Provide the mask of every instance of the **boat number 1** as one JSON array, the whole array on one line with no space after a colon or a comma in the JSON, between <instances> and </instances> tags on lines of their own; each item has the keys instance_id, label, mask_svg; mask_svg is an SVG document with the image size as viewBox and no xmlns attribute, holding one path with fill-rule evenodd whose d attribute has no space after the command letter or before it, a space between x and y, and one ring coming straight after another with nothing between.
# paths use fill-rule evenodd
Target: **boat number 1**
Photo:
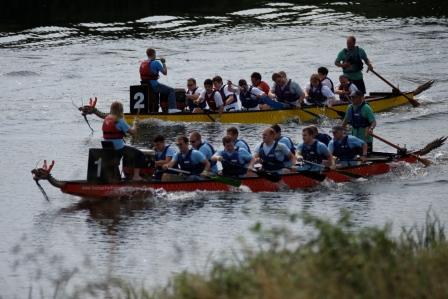
<instances>
[{"instance_id":1,"label":"boat number 1","mask_svg":"<svg viewBox=\"0 0 448 299\"><path fill-rule=\"evenodd\" d=\"M93 163L96 165L97 165L97 177L100 178L101 174L102 162L102 158L100 158Z\"/></svg>"},{"instance_id":2,"label":"boat number 1","mask_svg":"<svg viewBox=\"0 0 448 299\"><path fill-rule=\"evenodd\" d=\"M136 103L134 105L134 109L141 109L145 107L143 102L145 98L143 93L141 92L139 92L134 95L134 100L136 100Z\"/></svg>"}]
</instances>

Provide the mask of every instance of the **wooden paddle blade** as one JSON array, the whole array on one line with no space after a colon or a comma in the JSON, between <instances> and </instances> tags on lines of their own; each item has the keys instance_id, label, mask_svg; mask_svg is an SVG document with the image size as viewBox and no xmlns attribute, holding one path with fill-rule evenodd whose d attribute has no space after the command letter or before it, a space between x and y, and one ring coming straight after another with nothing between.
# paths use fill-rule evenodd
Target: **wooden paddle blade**
<instances>
[{"instance_id":1,"label":"wooden paddle blade","mask_svg":"<svg viewBox=\"0 0 448 299\"><path fill-rule=\"evenodd\" d=\"M211 175L213 176L209 176L209 178L217 182L218 182L235 187L240 187L241 185L241 180L235 178L227 177L219 175Z\"/></svg>"},{"instance_id":2,"label":"wooden paddle blade","mask_svg":"<svg viewBox=\"0 0 448 299\"><path fill-rule=\"evenodd\" d=\"M281 180L281 176L277 173L270 173L264 170L256 170L255 172L258 176L266 179L273 182L278 182Z\"/></svg>"},{"instance_id":3,"label":"wooden paddle blade","mask_svg":"<svg viewBox=\"0 0 448 299\"><path fill-rule=\"evenodd\" d=\"M309 171L298 171L298 173L304 176L320 182L324 181L326 179L326 175L317 172Z\"/></svg>"},{"instance_id":4,"label":"wooden paddle blade","mask_svg":"<svg viewBox=\"0 0 448 299\"><path fill-rule=\"evenodd\" d=\"M429 159L423 158L416 156L417 160L420 162L426 167L430 166L432 163Z\"/></svg>"},{"instance_id":5,"label":"wooden paddle blade","mask_svg":"<svg viewBox=\"0 0 448 299\"><path fill-rule=\"evenodd\" d=\"M438 138L427 144L426 146L419 150L412 152L412 154L419 156L425 155L432 151L433 150L444 145L448 137L443 136L443 137Z\"/></svg>"}]
</instances>

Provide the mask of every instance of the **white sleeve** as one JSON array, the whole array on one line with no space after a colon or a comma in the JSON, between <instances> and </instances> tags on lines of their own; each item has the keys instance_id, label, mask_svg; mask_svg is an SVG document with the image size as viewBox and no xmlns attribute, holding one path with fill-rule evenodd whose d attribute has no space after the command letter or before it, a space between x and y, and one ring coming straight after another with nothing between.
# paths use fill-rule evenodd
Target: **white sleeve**
<instances>
[{"instance_id":1,"label":"white sleeve","mask_svg":"<svg viewBox=\"0 0 448 299\"><path fill-rule=\"evenodd\" d=\"M199 98L199 99L201 102L205 100L206 92L206 90L202 90L204 91L201 91Z\"/></svg>"},{"instance_id":2,"label":"white sleeve","mask_svg":"<svg viewBox=\"0 0 448 299\"><path fill-rule=\"evenodd\" d=\"M219 92L215 92L214 95L214 99L217 107L219 107L223 106L223 101L220 93Z\"/></svg>"},{"instance_id":3,"label":"white sleeve","mask_svg":"<svg viewBox=\"0 0 448 299\"><path fill-rule=\"evenodd\" d=\"M327 98L331 98L335 97L334 93L326 86L323 85L322 88L322 94Z\"/></svg>"},{"instance_id":4,"label":"white sleeve","mask_svg":"<svg viewBox=\"0 0 448 299\"><path fill-rule=\"evenodd\" d=\"M350 87L350 96L354 96L356 91L358 91L358 89L355 84L352 83Z\"/></svg>"},{"instance_id":5,"label":"white sleeve","mask_svg":"<svg viewBox=\"0 0 448 299\"><path fill-rule=\"evenodd\" d=\"M195 92L195 94L199 94L201 97L204 91L204 89L200 87L198 87Z\"/></svg>"},{"instance_id":6,"label":"white sleeve","mask_svg":"<svg viewBox=\"0 0 448 299\"><path fill-rule=\"evenodd\" d=\"M264 94L264 92L263 91L256 87L252 87L251 92L253 95L257 96L261 95L260 96Z\"/></svg>"}]
</instances>

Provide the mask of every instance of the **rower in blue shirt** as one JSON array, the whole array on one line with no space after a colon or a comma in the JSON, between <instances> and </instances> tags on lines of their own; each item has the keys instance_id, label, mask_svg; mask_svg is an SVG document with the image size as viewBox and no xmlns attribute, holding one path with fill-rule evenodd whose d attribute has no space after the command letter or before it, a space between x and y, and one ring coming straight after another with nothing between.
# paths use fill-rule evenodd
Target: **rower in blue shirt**
<instances>
[{"instance_id":1,"label":"rower in blue shirt","mask_svg":"<svg viewBox=\"0 0 448 299\"><path fill-rule=\"evenodd\" d=\"M238 129L235 127L231 127L226 130L227 135L231 137L234 143L235 147L242 148L251 153L250 147L249 146L247 142L242 139L240 139L238 138L239 134Z\"/></svg>"},{"instance_id":2,"label":"rower in blue shirt","mask_svg":"<svg viewBox=\"0 0 448 299\"><path fill-rule=\"evenodd\" d=\"M169 163L172 159L177 153L176 149L172 146L168 144L168 146L165 142L165 138L161 135L157 135L154 139L153 141L155 153L155 171L153 179L158 180L162 178L163 171L162 166L165 164Z\"/></svg>"},{"instance_id":3,"label":"rower in blue shirt","mask_svg":"<svg viewBox=\"0 0 448 299\"><path fill-rule=\"evenodd\" d=\"M189 181L197 180L201 180L203 175L207 176L210 170L210 163L206 157L199 151L194 149L190 149L188 143L189 139L185 136L180 136L176 139L179 152L172 159L169 163L165 164L162 166L164 170L177 166L178 169L185 171L189 173L184 178ZM171 180L176 180L172 174L164 173L162 177L162 181Z\"/></svg>"},{"instance_id":4,"label":"rower in blue shirt","mask_svg":"<svg viewBox=\"0 0 448 299\"><path fill-rule=\"evenodd\" d=\"M285 173L289 172L288 165L294 165L296 162L296 157L291 152L289 148L285 145L275 140L275 132L272 128L268 128L264 130L262 135L263 141L260 145L257 146L254 152L254 160L250 163L249 167L251 170L256 162L260 162L265 170L269 172L281 173Z\"/></svg>"},{"instance_id":5,"label":"rower in blue shirt","mask_svg":"<svg viewBox=\"0 0 448 299\"><path fill-rule=\"evenodd\" d=\"M218 172L216 161L211 161L211 157L215 154L216 151L213 146L209 143L205 141L202 141L202 138L199 132L195 131L190 134L190 136L189 140L193 149L200 151L207 159L210 163L211 167L211 172L216 173Z\"/></svg>"},{"instance_id":6,"label":"rower in blue shirt","mask_svg":"<svg viewBox=\"0 0 448 299\"><path fill-rule=\"evenodd\" d=\"M333 156L337 157L337 165L343 167L359 165L361 161L362 162L366 161L368 151L368 147L367 143L360 139L352 135L346 135L345 127L341 126L334 126L332 130L333 136L334 136L333 140L329 142L328 148L330 152ZM356 156L360 155L360 160L356 160Z\"/></svg>"},{"instance_id":7,"label":"rower in blue shirt","mask_svg":"<svg viewBox=\"0 0 448 299\"><path fill-rule=\"evenodd\" d=\"M286 145L293 155L297 154L296 153L296 148L293 142L289 137L281 135L281 127L277 124L275 124L270 127L274 130L275 134L275 139L276 141L285 145ZM292 166L289 161L286 161L287 168Z\"/></svg>"},{"instance_id":8,"label":"rower in blue shirt","mask_svg":"<svg viewBox=\"0 0 448 299\"><path fill-rule=\"evenodd\" d=\"M298 153L302 156L303 160L303 165L298 167L297 171L314 171L318 172L322 171L326 167L334 168L335 166L333 157L329 151L326 145L319 141L314 138L314 133L312 127L304 127L302 133L303 143L299 145L298 149Z\"/></svg>"},{"instance_id":9,"label":"rower in blue shirt","mask_svg":"<svg viewBox=\"0 0 448 299\"><path fill-rule=\"evenodd\" d=\"M246 176L248 170L248 166L254 159L251 154L242 148L235 147L232 139L229 135L222 138L222 142L225 150L221 150L215 153L212 158L212 161L220 161L222 165L222 174L225 176L234 176L241 177Z\"/></svg>"}]
</instances>

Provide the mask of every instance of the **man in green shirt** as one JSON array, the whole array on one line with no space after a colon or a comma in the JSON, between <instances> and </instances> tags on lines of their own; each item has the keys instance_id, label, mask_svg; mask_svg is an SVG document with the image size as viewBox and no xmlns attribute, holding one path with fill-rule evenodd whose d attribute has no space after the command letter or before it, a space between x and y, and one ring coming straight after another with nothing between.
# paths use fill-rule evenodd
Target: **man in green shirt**
<instances>
[{"instance_id":1,"label":"man in green shirt","mask_svg":"<svg viewBox=\"0 0 448 299\"><path fill-rule=\"evenodd\" d=\"M364 100L364 94L360 91L356 91L354 96L352 98L352 104L348 108L345 115L342 125L344 128L349 124L352 126L351 135L355 136L367 143L368 147L368 153L372 152L373 140L371 134L376 126L376 122L374 114L372 109Z\"/></svg>"},{"instance_id":2,"label":"man in green shirt","mask_svg":"<svg viewBox=\"0 0 448 299\"><path fill-rule=\"evenodd\" d=\"M369 60L365 51L361 48L356 45L356 38L353 36L349 36L347 39L347 47L339 52L335 61L335 65L342 68L344 73L349 79L352 82L357 86L357 88L365 94L366 92L365 84L364 84L362 71L363 67L363 60L367 65L369 70L373 70L373 67Z\"/></svg>"}]
</instances>

